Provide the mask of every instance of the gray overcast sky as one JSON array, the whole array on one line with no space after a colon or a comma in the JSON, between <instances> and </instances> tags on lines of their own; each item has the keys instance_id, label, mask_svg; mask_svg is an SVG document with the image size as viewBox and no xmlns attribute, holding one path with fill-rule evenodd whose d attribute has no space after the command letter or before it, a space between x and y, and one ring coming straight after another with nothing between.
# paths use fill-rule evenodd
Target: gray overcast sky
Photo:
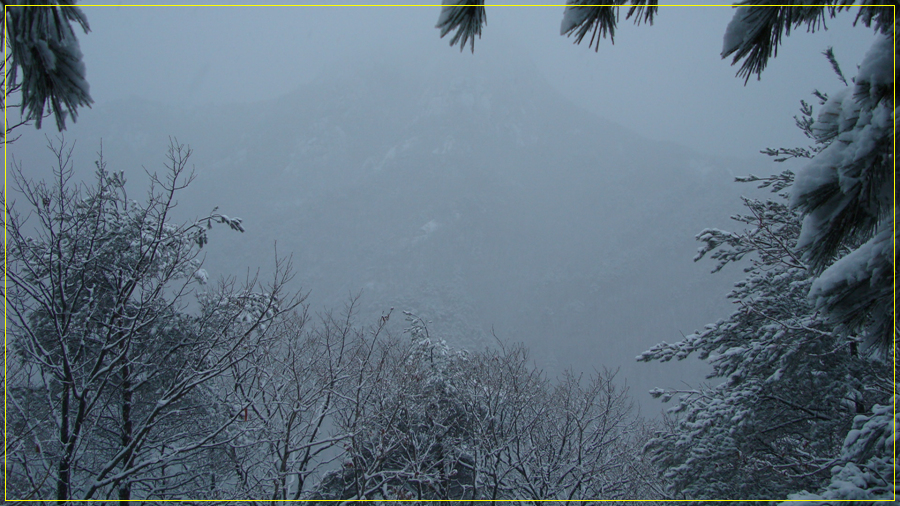
<instances>
[{"instance_id":1,"label":"gray overcast sky","mask_svg":"<svg viewBox=\"0 0 900 506\"><path fill-rule=\"evenodd\" d=\"M873 39L871 30L852 26L853 13L844 13L827 23L829 30L811 35L802 29L788 37L760 80L747 84L735 76L736 68L719 58L722 36L734 10L729 7L661 7L655 26L637 25L621 20L614 45L602 40L599 53L558 34L564 0L541 6L506 6L488 1L488 23L473 55L450 47L434 27L440 11L439 3L429 6L359 7L139 7L101 6L104 2L82 3L93 32L80 37L94 100L99 103L131 97L172 103L246 102L277 97L312 79L365 65L415 65L424 60L474 59L499 47L510 48L532 59L555 87L585 108L654 139L669 140L707 153L752 156L764 147L791 146L805 142L792 123L801 98L808 99L814 87L831 92L840 86L820 52L832 45L849 78Z\"/></svg>"}]
</instances>

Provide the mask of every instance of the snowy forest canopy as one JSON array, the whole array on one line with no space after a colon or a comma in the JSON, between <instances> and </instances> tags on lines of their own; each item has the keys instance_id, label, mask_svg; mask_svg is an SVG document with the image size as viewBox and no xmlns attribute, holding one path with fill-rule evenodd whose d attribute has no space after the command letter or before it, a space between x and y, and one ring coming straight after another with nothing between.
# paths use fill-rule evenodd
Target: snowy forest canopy
<instances>
[{"instance_id":1,"label":"snowy forest canopy","mask_svg":"<svg viewBox=\"0 0 900 506\"><path fill-rule=\"evenodd\" d=\"M244 232L243 221L214 210L202 218L179 224L172 217L178 195L191 184L190 149L172 139L164 174L152 176L145 201L129 198L126 177L99 157L93 183L76 181L67 145L52 145L58 164L50 181L33 181L19 165L10 168L19 200L6 202L7 308L5 490L14 499L141 501L157 499L384 500L508 499L584 501L595 499L800 499L812 502L894 499L896 493L895 416L894 199L893 8L866 3L856 8L856 22L880 35L853 77L846 78L830 51L826 54L844 86L834 93L815 92L816 106L804 101L796 120L811 146L766 150L778 160L806 159L798 172L739 179L773 191L769 199L744 198L745 214L733 218L744 230L704 229L696 238L703 244L695 261L710 256L717 266L744 262L746 276L728 296L737 310L674 344L662 343L638 356L640 362L698 357L711 365L710 385L654 390L663 401L677 400L664 420L641 419L612 369L586 376L567 372L552 380L532 363L526 348L499 343L483 351L454 350L429 330L428 316L391 308L374 322L360 323L354 298L343 311L310 316L303 294L286 289L293 275L290 257L278 258L272 279L210 280L200 261L212 227ZM53 115L58 129L91 101L72 23L87 31L87 18L68 1L47 7L18 7L5 1L9 56L5 64L7 99L21 100L22 122L7 125L4 143L14 143L13 129ZM722 57L733 56L743 78L761 74L784 34L805 25L811 31L849 7L832 2L816 7L777 7L744 2L727 28ZM615 32L618 9L568 1L561 32L596 42ZM445 0L438 24L442 36L457 30L450 43L473 48L485 19L483 3ZM652 23L656 3L634 1L626 16ZM392 332L391 319L404 321L401 333Z\"/></svg>"}]
</instances>

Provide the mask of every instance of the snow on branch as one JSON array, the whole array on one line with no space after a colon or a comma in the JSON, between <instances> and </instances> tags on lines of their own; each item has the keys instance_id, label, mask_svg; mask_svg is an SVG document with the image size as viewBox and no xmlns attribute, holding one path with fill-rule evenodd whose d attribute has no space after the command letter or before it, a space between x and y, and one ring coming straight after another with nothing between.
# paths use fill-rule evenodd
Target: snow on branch
<instances>
[{"instance_id":1,"label":"snow on branch","mask_svg":"<svg viewBox=\"0 0 900 506\"><path fill-rule=\"evenodd\" d=\"M486 18L484 4L484 0L443 0L441 13L435 27L441 30L441 39L452 31L456 30L450 41L450 46L458 44L462 52L468 41L470 44L471 52L474 53L475 36L481 37L482 26L486 24Z\"/></svg>"},{"instance_id":2,"label":"snow on branch","mask_svg":"<svg viewBox=\"0 0 900 506\"><path fill-rule=\"evenodd\" d=\"M598 50L600 39L609 36L611 42L614 43L615 30L619 15L619 7L629 3L633 6L627 12L626 19L635 18L635 24L639 24L643 21L652 24L654 16L659 8L655 0L615 0L609 2L597 2L589 0L568 0L560 27L560 35L575 36L575 44L580 44L587 33L593 33L588 47L593 46ZM602 3L607 5L597 5Z\"/></svg>"},{"instance_id":3,"label":"snow on branch","mask_svg":"<svg viewBox=\"0 0 900 506\"><path fill-rule=\"evenodd\" d=\"M75 6L72 0L47 1L41 6L19 6L10 1L6 7L6 18L12 62L9 75L10 82L17 82L18 71L22 72L21 90L22 96L22 110L26 120L33 120L39 129L47 106L55 116L58 131L65 130L65 120L69 115L75 122L79 107L88 106L93 102L85 76L86 72L78 42L71 25L74 21L86 34L89 30L87 19L81 10Z\"/></svg>"}]
</instances>

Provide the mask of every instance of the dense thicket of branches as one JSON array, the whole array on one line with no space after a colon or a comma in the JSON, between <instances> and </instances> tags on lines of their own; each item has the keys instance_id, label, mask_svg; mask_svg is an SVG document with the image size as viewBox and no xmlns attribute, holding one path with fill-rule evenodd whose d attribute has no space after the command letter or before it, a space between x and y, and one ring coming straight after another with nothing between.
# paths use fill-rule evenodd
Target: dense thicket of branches
<instances>
[{"instance_id":1,"label":"dense thicket of branches","mask_svg":"<svg viewBox=\"0 0 900 506\"><path fill-rule=\"evenodd\" d=\"M422 319L408 314L410 340L388 344L377 351L380 372L372 371L377 380L360 394L356 383L351 391L365 402L339 417L336 424L351 436L339 470L331 471L310 497L314 499L418 499L425 500L520 499L578 501L600 498L647 498L654 494L638 452L642 441L641 420L634 415L625 390L615 385L613 371L605 371L586 379L569 374L552 383L528 361L527 350L521 347L501 348L477 353L457 352L429 335Z\"/></svg>"},{"instance_id":2,"label":"dense thicket of branches","mask_svg":"<svg viewBox=\"0 0 900 506\"><path fill-rule=\"evenodd\" d=\"M307 314L300 297L284 293L290 274L290 261L278 261L271 283L223 281L211 285L198 257L210 227L217 223L242 232L242 221L217 212L183 225L170 221L176 197L193 179L187 171L190 150L173 141L165 176L153 176L145 202L129 199L123 173L109 171L100 155L93 186L73 182L70 148L53 146L59 164L49 182L28 180L18 166L13 172L19 201L6 200L8 287L4 294L8 312L6 490L9 498L120 501L199 498L223 500L532 498L543 499L627 498L652 494L638 451L647 432L611 371L584 378L570 374L551 382L530 363L525 348L511 347L472 353L454 351L428 334L424 320L409 314L404 335L388 333L389 312L373 327L360 326L355 320L355 301L340 315L326 314L313 321Z\"/></svg>"},{"instance_id":3,"label":"dense thicket of branches","mask_svg":"<svg viewBox=\"0 0 900 506\"><path fill-rule=\"evenodd\" d=\"M18 167L13 171L20 203L6 195L7 331L7 492L10 497L66 500L142 496L177 498L195 486L199 475L205 473L211 452L230 440L228 429L239 415L214 386L269 338L270 323L300 302L280 293L286 278L282 276L259 292L254 281L241 288L227 285L203 292L198 313L185 312L188 298L205 277L197 256L213 221L242 231L240 220L216 213L192 223L176 225L169 222L176 196L192 179L186 168L191 151L173 142L165 177L154 176L145 203L128 200L123 174L108 171L101 157L97 164L96 183L88 188L72 181L71 150L54 147L59 163L50 182L28 181Z\"/></svg>"}]
</instances>

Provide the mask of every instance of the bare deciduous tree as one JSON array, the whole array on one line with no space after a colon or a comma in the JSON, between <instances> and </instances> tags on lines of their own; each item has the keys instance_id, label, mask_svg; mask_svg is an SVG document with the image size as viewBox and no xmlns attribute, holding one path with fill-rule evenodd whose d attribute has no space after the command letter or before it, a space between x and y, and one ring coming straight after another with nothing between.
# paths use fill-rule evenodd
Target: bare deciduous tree
<instances>
[{"instance_id":1,"label":"bare deciduous tree","mask_svg":"<svg viewBox=\"0 0 900 506\"><path fill-rule=\"evenodd\" d=\"M253 281L240 289L229 283L202 295L199 315L186 311L192 292L206 280L197 255L214 221L242 231L241 220L216 213L183 226L170 223L176 195L193 180L186 169L191 150L172 142L165 177L151 176L151 188L144 204L126 198L124 174L107 172L101 153L94 187L79 186L72 182L71 150L62 145L52 148L58 160L52 183L32 182L17 168L13 173L29 214L23 214L7 200L6 215L8 286L4 294L8 311L9 362L17 374L8 390L9 420L19 438L8 444L8 491L13 498L55 498L61 503L73 499L117 499L125 503L133 497L177 498L196 490L210 452L238 437L230 429L242 415L219 402L214 390L217 380L240 364L269 339L271 324L301 301L282 294L290 266L279 264L279 272L268 287Z\"/></svg>"},{"instance_id":2,"label":"bare deciduous tree","mask_svg":"<svg viewBox=\"0 0 900 506\"><path fill-rule=\"evenodd\" d=\"M364 396L351 398L355 415L337 421L346 434L351 434L341 468L328 473L310 499L335 499L493 500L522 499L582 502L594 499L630 499L656 496L642 478L640 450L647 433L639 430L643 420L634 415L626 390L615 385L612 370L596 374L588 380L570 373L552 383L529 360L527 351L519 345L474 353L453 351L441 341L430 336L421 318L408 314L410 340L384 339L376 348L377 360L369 361L371 378Z\"/></svg>"}]
</instances>

